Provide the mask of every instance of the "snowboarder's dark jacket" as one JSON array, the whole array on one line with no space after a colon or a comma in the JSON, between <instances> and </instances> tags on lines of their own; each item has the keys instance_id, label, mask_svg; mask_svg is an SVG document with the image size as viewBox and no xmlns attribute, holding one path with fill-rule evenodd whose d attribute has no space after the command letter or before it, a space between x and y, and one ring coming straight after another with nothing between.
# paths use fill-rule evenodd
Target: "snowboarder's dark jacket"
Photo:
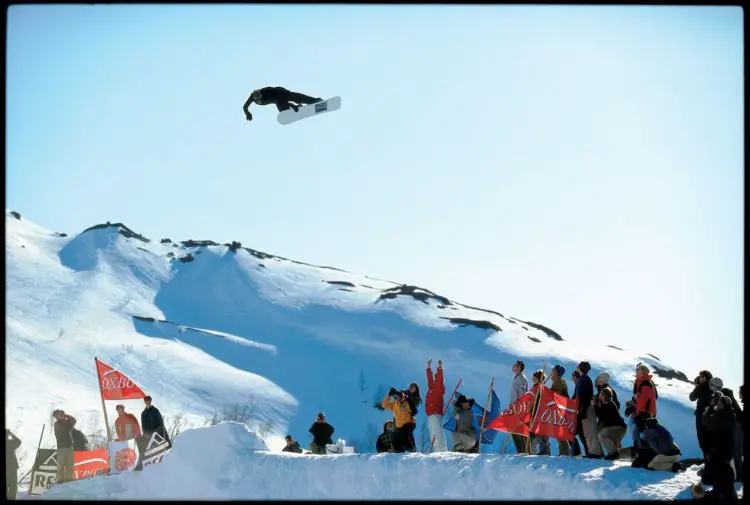
<instances>
[{"instance_id":1,"label":"snowboarder's dark jacket","mask_svg":"<svg viewBox=\"0 0 750 505\"><path fill-rule=\"evenodd\" d=\"M733 411L727 407L717 410L712 407L702 414L701 421L704 426L709 429L711 442L708 450L711 460L720 461L728 461L734 458L734 429L735 417Z\"/></svg>"},{"instance_id":2,"label":"snowboarder's dark jacket","mask_svg":"<svg viewBox=\"0 0 750 505\"><path fill-rule=\"evenodd\" d=\"M331 437L335 430L333 426L326 422L322 423L314 422L309 431L313 436L313 443L320 447L333 443Z\"/></svg>"},{"instance_id":3,"label":"snowboarder's dark jacket","mask_svg":"<svg viewBox=\"0 0 750 505\"><path fill-rule=\"evenodd\" d=\"M618 408L612 399L611 400L605 403L598 403L595 407L595 411L598 422L601 423L603 428L614 427L620 426L618 427L628 428L619 412Z\"/></svg>"},{"instance_id":4,"label":"snowboarder's dark jacket","mask_svg":"<svg viewBox=\"0 0 750 505\"><path fill-rule=\"evenodd\" d=\"M729 388L722 388L722 394L730 398L732 405L732 409L735 415L735 420L741 421L742 417L742 409L737 401L734 397L733 391Z\"/></svg>"},{"instance_id":5,"label":"snowboarder's dark jacket","mask_svg":"<svg viewBox=\"0 0 750 505\"><path fill-rule=\"evenodd\" d=\"M285 445L285 446L282 450L282 452L302 453L303 451L298 442L296 441L291 445L293 446Z\"/></svg>"},{"instance_id":6,"label":"snowboarder's dark jacket","mask_svg":"<svg viewBox=\"0 0 750 505\"><path fill-rule=\"evenodd\" d=\"M712 395L708 381L696 384L693 391L689 395L690 401L697 401L696 405L695 416L701 417L705 409L710 403Z\"/></svg>"},{"instance_id":7,"label":"snowboarder's dark jacket","mask_svg":"<svg viewBox=\"0 0 750 505\"><path fill-rule=\"evenodd\" d=\"M73 448L73 440L72 431L77 420L72 416L66 415L62 421L57 420L54 425L54 432L56 439L58 449Z\"/></svg>"},{"instance_id":8,"label":"snowboarder's dark jacket","mask_svg":"<svg viewBox=\"0 0 750 505\"><path fill-rule=\"evenodd\" d=\"M150 433L157 432L164 437L165 433L164 424L162 416L159 410L152 405L152 406L146 408L142 411L141 420L142 431L146 434L146 432Z\"/></svg>"}]
</instances>

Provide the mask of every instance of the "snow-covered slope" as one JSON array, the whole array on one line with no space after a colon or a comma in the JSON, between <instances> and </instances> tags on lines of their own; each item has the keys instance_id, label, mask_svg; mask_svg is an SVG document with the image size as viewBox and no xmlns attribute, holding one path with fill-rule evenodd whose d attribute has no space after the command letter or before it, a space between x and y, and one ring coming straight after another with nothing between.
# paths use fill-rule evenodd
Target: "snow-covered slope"
<instances>
[{"instance_id":1,"label":"snow-covered slope","mask_svg":"<svg viewBox=\"0 0 750 505\"><path fill-rule=\"evenodd\" d=\"M286 453L270 453L258 436L233 422L212 427L190 430L177 440L173 450L160 464L147 466L143 471L98 477L53 487L41 499L87 500L140 500L323 499L424 499L547 500L659 500L690 498L688 487L699 480L695 466L680 474L632 469L626 463L547 457L524 457L493 454L469 455L454 453L397 455L393 454L305 455Z\"/></svg>"},{"instance_id":2,"label":"snow-covered slope","mask_svg":"<svg viewBox=\"0 0 750 505\"><path fill-rule=\"evenodd\" d=\"M76 416L87 434L103 424L93 356L123 371L154 397L154 403L167 416L183 411L192 426L203 426L206 417L234 405L251 405L259 431L271 449L278 450L287 431L307 445L310 437L307 431L317 412L324 411L336 429L334 436L356 445L358 452L370 451L387 415L372 407L391 386L404 387L415 380L425 392L425 359L444 360L448 391L463 377L462 392L484 403L491 376L502 404L507 403L512 364L519 358L527 362L527 375L546 364L563 363L569 373L581 359L593 365L592 376L607 369L621 398L631 396L634 365L643 360L656 371L661 421L673 432L686 457L698 456L687 378L652 355L605 345L576 346L546 327L497 312L468 307L427 290L294 261L241 247L239 243L221 245L210 242L148 240L122 225L97 225L73 237L66 237L6 213L7 310L6 327L6 421L24 441L23 450L34 452L42 424L48 425L42 446L53 447L50 412L60 407ZM415 434L419 443L427 440L422 431L423 410ZM136 415L143 409L141 401L125 402ZM22 472L30 467L30 455L22 464Z\"/></svg>"}]
</instances>

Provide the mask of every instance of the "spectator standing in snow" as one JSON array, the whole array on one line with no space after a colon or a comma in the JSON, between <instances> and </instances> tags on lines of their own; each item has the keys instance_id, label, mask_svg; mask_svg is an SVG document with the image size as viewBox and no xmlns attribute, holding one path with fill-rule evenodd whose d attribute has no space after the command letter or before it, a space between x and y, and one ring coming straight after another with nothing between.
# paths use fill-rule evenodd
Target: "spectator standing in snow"
<instances>
[{"instance_id":1,"label":"spectator standing in snow","mask_svg":"<svg viewBox=\"0 0 750 505\"><path fill-rule=\"evenodd\" d=\"M407 389L401 393L404 395L411 410L412 419L405 427L407 431L408 441L408 447L412 448L411 452L416 452L417 447L414 435L416 428L416 416L418 412L418 408L422 401L418 385L415 383L411 383Z\"/></svg>"},{"instance_id":2,"label":"spectator standing in snow","mask_svg":"<svg viewBox=\"0 0 750 505\"><path fill-rule=\"evenodd\" d=\"M425 413L427 417L430 436L430 441L434 440L433 448L435 452L443 452L447 451L447 445L442 422L444 411L444 402L445 388L442 361L438 359L438 366L437 371L434 377L431 368L432 359L427 361L427 367L426 371L428 388L425 403Z\"/></svg>"},{"instance_id":3,"label":"spectator standing in snow","mask_svg":"<svg viewBox=\"0 0 750 505\"><path fill-rule=\"evenodd\" d=\"M644 364L640 364L636 366L634 389L634 396L632 401L626 403L628 406L626 413L645 422L645 420L652 417L656 417L657 413L657 407L656 403L658 396L655 385L652 380L652 376L648 367ZM637 441L641 439L641 427L644 423L634 423L633 428L633 439L637 448Z\"/></svg>"},{"instance_id":4,"label":"spectator standing in snow","mask_svg":"<svg viewBox=\"0 0 750 505\"><path fill-rule=\"evenodd\" d=\"M737 401L734 397L734 392L729 388L725 388L722 380L718 377L713 377L709 383L712 392L720 391L725 396L729 398L735 418L735 428L734 441L735 452L733 460L737 483L741 481L742 453L742 426L741 422L742 416L742 409Z\"/></svg>"},{"instance_id":5,"label":"spectator standing in snow","mask_svg":"<svg viewBox=\"0 0 750 505\"><path fill-rule=\"evenodd\" d=\"M62 409L58 409L53 412L53 417L57 420L54 424L54 432L57 444L57 468L56 483L65 483L73 480L74 452L72 431L77 421L73 416L67 415Z\"/></svg>"},{"instance_id":6,"label":"spectator standing in snow","mask_svg":"<svg viewBox=\"0 0 750 505\"><path fill-rule=\"evenodd\" d=\"M550 446L548 437L544 436L540 436L530 433L531 451L534 454L533 446L539 448L535 455L550 455ZM532 376L532 383L533 385L531 389L532 393L536 394L536 391L541 388L546 379L543 370L540 369L534 372ZM532 414L531 419L534 419L536 411L537 411L541 400L541 393L538 393L535 403L532 409Z\"/></svg>"},{"instance_id":7,"label":"spectator standing in snow","mask_svg":"<svg viewBox=\"0 0 750 505\"><path fill-rule=\"evenodd\" d=\"M285 437L286 444L282 450L282 452L302 453L303 451L298 442L294 440L290 434Z\"/></svg>"},{"instance_id":8,"label":"spectator standing in snow","mask_svg":"<svg viewBox=\"0 0 750 505\"><path fill-rule=\"evenodd\" d=\"M333 442L331 437L335 430L333 426L327 423L326 418L324 413L318 413L316 420L308 431L313 435L313 440L309 445L309 450L314 454L326 455L326 444L332 444Z\"/></svg>"},{"instance_id":9,"label":"spectator standing in snow","mask_svg":"<svg viewBox=\"0 0 750 505\"><path fill-rule=\"evenodd\" d=\"M613 460L618 458L622 440L626 433L627 427L625 422L619 412L618 407L614 402L613 391L610 387L603 387L599 393L597 402L595 404L594 408L598 424L598 428L597 437L601 446L606 452L605 460Z\"/></svg>"},{"instance_id":10,"label":"spectator standing in snow","mask_svg":"<svg viewBox=\"0 0 750 505\"><path fill-rule=\"evenodd\" d=\"M525 365L523 361L519 360L511 367L514 375L511 385L509 404L511 404L517 400L528 391L528 382L523 372L525 369ZM516 434L512 434L513 441L518 454L526 454L526 437Z\"/></svg>"},{"instance_id":11,"label":"spectator standing in snow","mask_svg":"<svg viewBox=\"0 0 750 505\"><path fill-rule=\"evenodd\" d=\"M115 428L117 440L122 441L130 440L141 436L142 435L139 423L134 415L130 413L126 413L124 405L121 404L116 406L116 409L118 416L115 422Z\"/></svg>"},{"instance_id":12,"label":"spectator standing in snow","mask_svg":"<svg viewBox=\"0 0 750 505\"><path fill-rule=\"evenodd\" d=\"M716 391L711 401L702 414L701 421L710 432L709 452L702 478L706 484L711 484L726 499L738 499L734 486L735 476L733 465L734 451L734 431L735 417L732 407L731 399L723 395L720 391Z\"/></svg>"},{"instance_id":13,"label":"spectator standing in snow","mask_svg":"<svg viewBox=\"0 0 750 505\"><path fill-rule=\"evenodd\" d=\"M582 419L577 414L577 420L575 436L573 442L571 442L572 456L578 456L583 455L587 457L589 453L583 430ZM576 369L571 374L571 378L574 384L574 390L572 398L577 400L578 396L578 386L580 379L580 375ZM583 447L583 454L581 450L581 444ZM580 399L578 404L580 409Z\"/></svg>"},{"instance_id":14,"label":"spectator standing in snow","mask_svg":"<svg viewBox=\"0 0 750 505\"><path fill-rule=\"evenodd\" d=\"M601 448L597 436L597 425L596 416L594 408L594 392L593 383L588 373L591 369L590 363L583 361L578 364L577 370L579 374L579 378L576 387L576 392L579 401L578 406L578 415L581 420L584 435L588 449L588 458L602 458Z\"/></svg>"},{"instance_id":15,"label":"spectator standing in snow","mask_svg":"<svg viewBox=\"0 0 750 505\"><path fill-rule=\"evenodd\" d=\"M710 381L713 377L711 371L703 370L699 374L693 381L694 387L693 391L689 395L690 401L696 401L695 419L696 421L696 432L699 446L703 454L705 460L709 451L708 444L710 440L710 434L707 428L703 424L701 420L704 411L711 401L712 395L710 387Z\"/></svg>"},{"instance_id":16,"label":"spectator standing in snow","mask_svg":"<svg viewBox=\"0 0 750 505\"><path fill-rule=\"evenodd\" d=\"M145 407L141 415L141 424L143 433L144 443L148 442L153 433L157 433L167 441L171 447L171 445L166 428L164 424L163 418L158 408L152 405L152 396L145 396L144 401Z\"/></svg>"},{"instance_id":17,"label":"spectator standing in snow","mask_svg":"<svg viewBox=\"0 0 750 505\"><path fill-rule=\"evenodd\" d=\"M15 452L21 444L21 440L8 429L5 430L6 436L6 496L8 500L15 500L17 495L17 485L19 464Z\"/></svg>"},{"instance_id":18,"label":"spectator standing in snow","mask_svg":"<svg viewBox=\"0 0 750 505\"><path fill-rule=\"evenodd\" d=\"M457 452L476 452L477 447L477 436L476 429L474 425L474 415L472 409L475 402L474 399L468 399L463 395L459 395L453 406L453 414L455 421L455 430L451 433L451 437L454 444L453 450Z\"/></svg>"},{"instance_id":19,"label":"spectator standing in snow","mask_svg":"<svg viewBox=\"0 0 750 505\"><path fill-rule=\"evenodd\" d=\"M391 410L394 414L395 428L393 441L395 452L405 452L403 451L415 452L416 448L412 445L413 434L411 438L410 436L413 432L413 426L415 426L415 421L412 414L413 410L413 403L409 402L408 397L404 392L391 388L382 403L382 407L387 410Z\"/></svg>"},{"instance_id":20,"label":"spectator standing in snow","mask_svg":"<svg viewBox=\"0 0 750 505\"><path fill-rule=\"evenodd\" d=\"M388 452L391 453L395 452L393 441L393 437L394 425L393 421L386 421L383 427L383 431L378 437L376 444L376 449L378 453Z\"/></svg>"},{"instance_id":21,"label":"spectator standing in snow","mask_svg":"<svg viewBox=\"0 0 750 505\"><path fill-rule=\"evenodd\" d=\"M560 364L554 366L550 374L551 382L550 388L553 392L566 398L569 398L568 387L564 377L565 371L565 367ZM571 444L573 443L561 439L557 439L557 442L560 456L569 456L571 453Z\"/></svg>"}]
</instances>

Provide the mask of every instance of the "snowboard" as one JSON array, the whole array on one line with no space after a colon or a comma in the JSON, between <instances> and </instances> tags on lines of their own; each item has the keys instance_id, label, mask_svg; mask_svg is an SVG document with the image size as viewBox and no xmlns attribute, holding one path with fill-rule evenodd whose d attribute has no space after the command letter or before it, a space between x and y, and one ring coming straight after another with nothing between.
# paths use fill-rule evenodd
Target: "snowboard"
<instances>
[{"instance_id":1,"label":"snowboard","mask_svg":"<svg viewBox=\"0 0 750 505\"><path fill-rule=\"evenodd\" d=\"M341 105L341 98L337 96L314 104L300 106L297 112L292 109L285 110L278 113L277 120L282 125L287 125L303 119L340 109Z\"/></svg>"}]
</instances>

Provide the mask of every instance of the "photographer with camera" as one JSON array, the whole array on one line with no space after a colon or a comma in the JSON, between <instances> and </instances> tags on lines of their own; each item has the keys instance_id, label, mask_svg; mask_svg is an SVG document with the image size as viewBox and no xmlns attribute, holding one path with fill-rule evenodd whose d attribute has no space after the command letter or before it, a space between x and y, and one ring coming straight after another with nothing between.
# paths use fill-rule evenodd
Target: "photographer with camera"
<instances>
[{"instance_id":1,"label":"photographer with camera","mask_svg":"<svg viewBox=\"0 0 750 505\"><path fill-rule=\"evenodd\" d=\"M720 391L714 391L709 404L701 415L701 421L710 434L707 458L701 480L706 484L710 484L726 499L738 499L734 485L735 477L734 461L733 463L735 438L734 433L735 415L732 409L732 400Z\"/></svg>"},{"instance_id":2,"label":"photographer with camera","mask_svg":"<svg viewBox=\"0 0 750 505\"><path fill-rule=\"evenodd\" d=\"M453 451L458 452L477 452L478 446L476 429L474 426L474 415L472 409L475 399L468 399L463 395L459 395L453 406L453 415L456 422L455 431L451 432L451 437L454 444Z\"/></svg>"},{"instance_id":3,"label":"photographer with camera","mask_svg":"<svg viewBox=\"0 0 750 505\"><path fill-rule=\"evenodd\" d=\"M416 448L413 442L413 432L416 426L416 422L413 417L413 413L416 408L407 391L400 391L393 388L391 388L382 403L382 408L393 411L394 417L395 429L393 433L393 440L394 452L415 452Z\"/></svg>"},{"instance_id":4,"label":"photographer with camera","mask_svg":"<svg viewBox=\"0 0 750 505\"><path fill-rule=\"evenodd\" d=\"M695 386L693 390L689 395L690 401L697 401L695 413L696 419L696 432L699 446L706 461L708 453L708 444L710 440L710 435L707 429L701 421L701 417L706 408L710 403L712 395L710 387L710 381L713 377L711 371L702 370L693 382Z\"/></svg>"}]
</instances>

